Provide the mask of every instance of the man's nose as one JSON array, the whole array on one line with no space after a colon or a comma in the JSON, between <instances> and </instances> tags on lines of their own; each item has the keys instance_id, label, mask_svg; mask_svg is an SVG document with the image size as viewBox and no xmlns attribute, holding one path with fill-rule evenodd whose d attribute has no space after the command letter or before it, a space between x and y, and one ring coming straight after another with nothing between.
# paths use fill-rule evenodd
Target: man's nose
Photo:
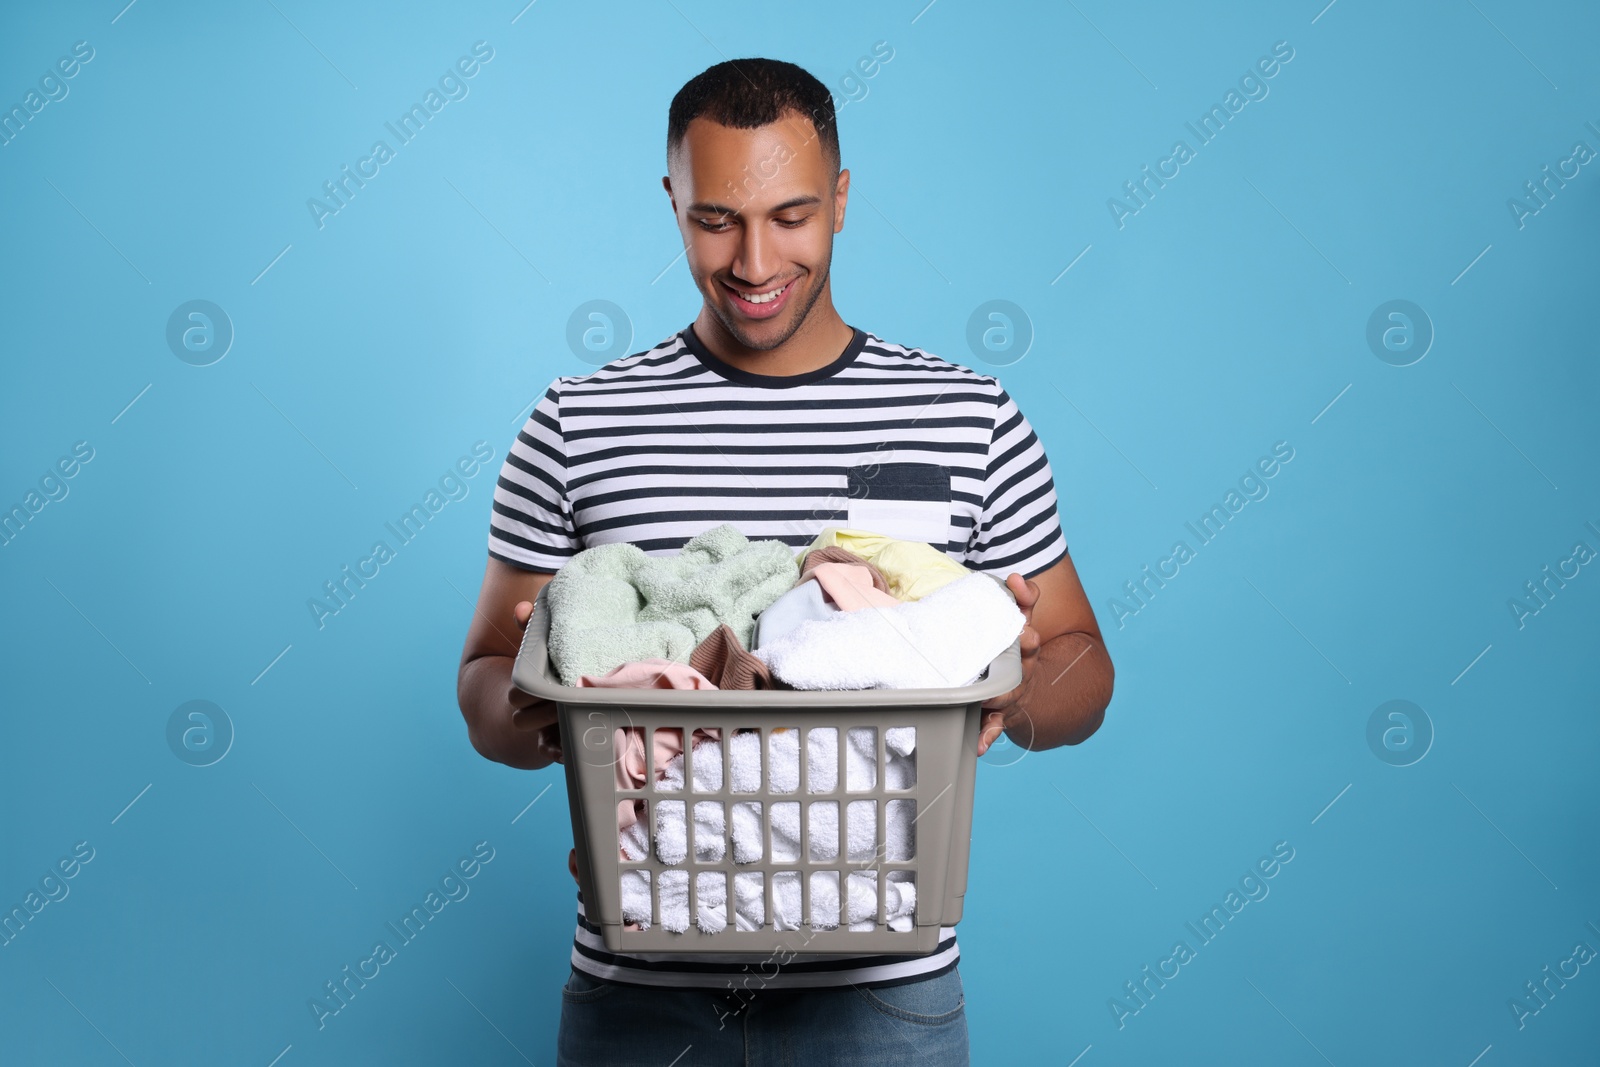
<instances>
[{"instance_id":1,"label":"man's nose","mask_svg":"<svg viewBox=\"0 0 1600 1067\"><path fill-rule=\"evenodd\" d=\"M736 275L749 284L759 284L769 280L776 274L779 258L771 236L761 222L743 227L738 254L732 268Z\"/></svg>"}]
</instances>

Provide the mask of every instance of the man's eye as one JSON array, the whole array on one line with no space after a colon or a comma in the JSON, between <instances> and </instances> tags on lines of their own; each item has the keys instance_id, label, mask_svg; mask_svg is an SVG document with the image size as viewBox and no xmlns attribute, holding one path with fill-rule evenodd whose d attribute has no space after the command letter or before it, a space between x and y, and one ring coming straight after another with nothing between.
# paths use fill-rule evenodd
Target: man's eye
<instances>
[{"instance_id":1,"label":"man's eye","mask_svg":"<svg viewBox=\"0 0 1600 1067\"><path fill-rule=\"evenodd\" d=\"M729 224L726 220L720 219L704 219L698 220L701 227L709 232L721 232L729 227Z\"/></svg>"},{"instance_id":2,"label":"man's eye","mask_svg":"<svg viewBox=\"0 0 1600 1067\"><path fill-rule=\"evenodd\" d=\"M808 221L810 216L804 216L797 218L780 218L778 221L787 227L793 228L803 224Z\"/></svg>"}]
</instances>

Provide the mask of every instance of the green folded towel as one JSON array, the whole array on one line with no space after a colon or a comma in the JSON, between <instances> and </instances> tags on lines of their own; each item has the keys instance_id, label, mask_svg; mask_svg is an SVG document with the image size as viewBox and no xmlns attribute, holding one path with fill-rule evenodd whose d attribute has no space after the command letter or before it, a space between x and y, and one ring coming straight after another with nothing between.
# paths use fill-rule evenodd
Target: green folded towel
<instances>
[{"instance_id":1,"label":"green folded towel","mask_svg":"<svg viewBox=\"0 0 1600 1067\"><path fill-rule=\"evenodd\" d=\"M602 674L622 664L656 657L686 663L694 648L725 622L747 649L751 644L756 616L797 582L799 573L794 550L779 540L750 541L733 525L724 523L692 538L677 556L651 557L635 545L624 543L602 545L579 552L558 571L545 590L551 620L548 648L551 661L564 685L575 685L581 675Z\"/></svg>"}]
</instances>

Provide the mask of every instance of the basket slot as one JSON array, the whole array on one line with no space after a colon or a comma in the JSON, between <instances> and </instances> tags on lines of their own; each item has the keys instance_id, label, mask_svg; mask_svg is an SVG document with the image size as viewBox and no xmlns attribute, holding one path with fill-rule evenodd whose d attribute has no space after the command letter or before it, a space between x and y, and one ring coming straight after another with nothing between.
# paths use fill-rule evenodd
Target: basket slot
<instances>
[{"instance_id":1,"label":"basket slot","mask_svg":"<svg viewBox=\"0 0 1600 1067\"><path fill-rule=\"evenodd\" d=\"M842 781L840 761L842 757L838 747L839 731L834 727L809 728L806 732L805 774L802 789L807 793L833 793Z\"/></svg>"},{"instance_id":2,"label":"basket slot","mask_svg":"<svg viewBox=\"0 0 1600 1067\"><path fill-rule=\"evenodd\" d=\"M846 832L846 845L851 863L871 863L881 858L880 842L884 839L878 834L877 800L852 800L847 807Z\"/></svg>"},{"instance_id":3,"label":"basket slot","mask_svg":"<svg viewBox=\"0 0 1600 1067\"><path fill-rule=\"evenodd\" d=\"M915 870L906 869L890 870L885 879L887 883L894 883L907 887L915 893L917 879ZM917 903L913 907L911 916L912 930L915 929L917 910L920 905L920 895Z\"/></svg>"},{"instance_id":4,"label":"basket slot","mask_svg":"<svg viewBox=\"0 0 1600 1067\"><path fill-rule=\"evenodd\" d=\"M693 742L685 752L685 781L689 783L692 791L703 794L720 792L727 779L724 774L724 762L727 757L727 745L719 743L713 745L708 738L694 737ZM716 755L712 755L712 747L718 750ZM700 732L692 731L691 736Z\"/></svg>"},{"instance_id":5,"label":"basket slot","mask_svg":"<svg viewBox=\"0 0 1600 1067\"><path fill-rule=\"evenodd\" d=\"M812 871L810 875L810 892L808 906L804 913L810 926L828 928L836 927L840 924L839 872L835 870Z\"/></svg>"},{"instance_id":6,"label":"basket slot","mask_svg":"<svg viewBox=\"0 0 1600 1067\"><path fill-rule=\"evenodd\" d=\"M765 781L763 766L763 748L760 731L756 729L742 729L735 732L726 747L728 763L725 779L729 784L730 793L753 794L761 791Z\"/></svg>"},{"instance_id":7,"label":"basket slot","mask_svg":"<svg viewBox=\"0 0 1600 1067\"><path fill-rule=\"evenodd\" d=\"M655 901L656 908L655 923L670 932L681 933L687 929L688 910L683 907L683 902L689 899L690 883L687 871L681 870L661 871L657 879L658 891Z\"/></svg>"},{"instance_id":8,"label":"basket slot","mask_svg":"<svg viewBox=\"0 0 1600 1067\"><path fill-rule=\"evenodd\" d=\"M622 904L622 918L625 923L632 923L641 920L648 925L654 925L655 919L651 886L651 870L642 868L629 868L622 871L620 877L620 896Z\"/></svg>"},{"instance_id":9,"label":"basket slot","mask_svg":"<svg viewBox=\"0 0 1600 1067\"><path fill-rule=\"evenodd\" d=\"M837 801L812 801L807 804L807 855L812 862L832 861L837 860L839 853L839 806Z\"/></svg>"},{"instance_id":10,"label":"basket slot","mask_svg":"<svg viewBox=\"0 0 1600 1067\"><path fill-rule=\"evenodd\" d=\"M696 801L694 808L694 854L696 863L721 863L727 854L727 829L726 808L720 800Z\"/></svg>"},{"instance_id":11,"label":"basket slot","mask_svg":"<svg viewBox=\"0 0 1600 1067\"><path fill-rule=\"evenodd\" d=\"M688 831L686 823L686 802L682 800L661 800L656 802L655 843L655 855L661 863L673 866L686 862L688 849Z\"/></svg>"},{"instance_id":12,"label":"basket slot","mask_svg":"<svg viewBox=\"0 0 1600 1067\"><path fill-rule=\"evenodd\" d=\"M693 913L700 928L707 933L719 933L728 926L727 875L721 871L701 871L695 878L697 906Z\"/></svg>"},{"instance_id":13,"label":"basket slot","mask_svg":"<svg viewBox=\"0 0 1600 1067\"><path fill-rule=\"evenodd\" d=\"M764 873L758 872L739 872L734 875L735 919L736 929L742 931L760 930L765 924L769 910L766 906L765 883Z\"/></svg>"},{"instance_id":14,"label":"basket slot","mask_svg":"<svg viewBox=\"0 0 1600 1067\"><path fill-rule=\"evenodd\" d=\"M915 787L917 780L917 728L913 726L889 727L884 730L885 753L884 784L887 790L908 790Z\"/></svg>"},{"instance_id":15,"label":"basket slot","mask_svg":"<svg viewBox=\"0 0 1600 1067\"><path fill-rule=\"evenodd\" d=\"M617 803L618 833L621 859L638 862L648 858L650 847L649 801L643 799L623 799Z\"/></svg>"},{"instance_id":16,"label":"basket slot","mask_svg":"<svg viewBox=\"0 0 1600 1067\"><path fill-rule=\"evenodd\" d=\"M670 752L681 753L683 749L684 730L676 727L657 728L651 732L652 742L650 749L650 772L647 782L659 792L679 792L680 786L676 783L685 780L681 775L671 779L662 779L667 769L666 764L656 759L657 755Z\"/></svg>"},{"instance_id":17,"label":"basket slot","mask_svg":"<svg viewBox=\"0 0 1600 1067\"><path fill-rule=\"evenodd\" d=\"M800 902L801 909L805 904L805 883L802 879L799 871L789 870L774 873L771 879L771 893L768 898L769 905L768 913L772 918L773 929L778 931L795 930L799 929L799 916L804 913L798 909L792 914L786 909L779 906L778 902L786 898Z\"/></svg>"},{"instance_id":18,"label":"basket slot","mask_svg":"<svg viewBox=\"0 0 1600 1067\"><path fill-rule=\"evenodd\" d=\"M767 738L766 751L768 763L766 780L769 792L776 794L789 794L797 792L801 787L801 767L798 753L800 730L796 727L769 728L766 733Z\"/></svg>"},{"instance_id":19,"label":"basket slot","mask_svg":"<svg viewBox=\"0 0 1600 1067\"><path fill-rule=\"evenodd\" d=\"M875 931L886 921L883 896L879 891L879 871L851 871L847 878L847 917L858 917L849 922L848 929L852 932L863 933Z\"/></svg>"},{"instance_id":20,"label":"basket slot","mask_svg":"<svg viewBox=\"0 0 1600 1067\"><path fill-rule=\"evenodd\" d=\"M772 803L769 823L771 863L797 863L800 858L800 804L796 801L781 801Z\"/></svg>"},{"instance_id":21,"label":"basket slot","mask_svg":"<svg viewBox=\"0 0 1600 1067\"><path fill-rule=\"evenodd\" d=\"M765 854L762 818L762 803L758 801L739 801L732 804L732 820L731 831L734 862L740 864L760 862Z\"/></svg>"},{"instance_id":22,"label":"basket slot","mask_svg":"<svg viewBox=\"0 0 1600 1067\"><path fill-rule=\"evenodd\" d=\"M878 738L879 731L873 726L853 726L847 732L848 751L856 757L839 770L848 792L862 792L875 790L881 777L880 768L882 756ZM848 768L851 761L858 769L857 774L851 775Z\"/></svg>"},{"instance_id":23,"label":"basket slot","mask_svg":"<svg viewBox=\"0 0 1600 1067\"><path fill-rule=\"evenodd\" d=\"M917 814L917 801L908 799L895 799L886 802L885 857L890 862L908 862L914 859L916 854L915 825Z\"/></svg>"}]
</instances>

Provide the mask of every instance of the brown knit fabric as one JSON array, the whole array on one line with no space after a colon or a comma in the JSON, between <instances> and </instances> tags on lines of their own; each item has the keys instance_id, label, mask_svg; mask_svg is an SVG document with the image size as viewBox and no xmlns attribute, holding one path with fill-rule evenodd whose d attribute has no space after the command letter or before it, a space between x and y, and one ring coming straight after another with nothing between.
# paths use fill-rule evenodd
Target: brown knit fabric
<instances>
[{"instance_id":1,"label":"brown knit fabric","mask_svg":"<svg viewBox=\"0 0 1600 1067\"><path fill-rule=\"evenodd\" d=\"M862 566L866 568L872 577L873 585L880 591L889 592L887 580L880 570L873 564L845 548L838 546L828 546L808 552L801 563L800 582L809 580L811 570L819 564L826 562L836 562Z\"/></svg>"},{"instance_id":2,"label":"brown knit fabric","mask_svg":"<svg viewBox=\"0 0 1600 1067\"><path fill-rule=\"evenodd\" d=\"M688 664L707 678L720 689L737 690L773 689L774 682L768 667L743 647L734 631L724 622L692 651Z\"/></svg>"}]
</instances>

